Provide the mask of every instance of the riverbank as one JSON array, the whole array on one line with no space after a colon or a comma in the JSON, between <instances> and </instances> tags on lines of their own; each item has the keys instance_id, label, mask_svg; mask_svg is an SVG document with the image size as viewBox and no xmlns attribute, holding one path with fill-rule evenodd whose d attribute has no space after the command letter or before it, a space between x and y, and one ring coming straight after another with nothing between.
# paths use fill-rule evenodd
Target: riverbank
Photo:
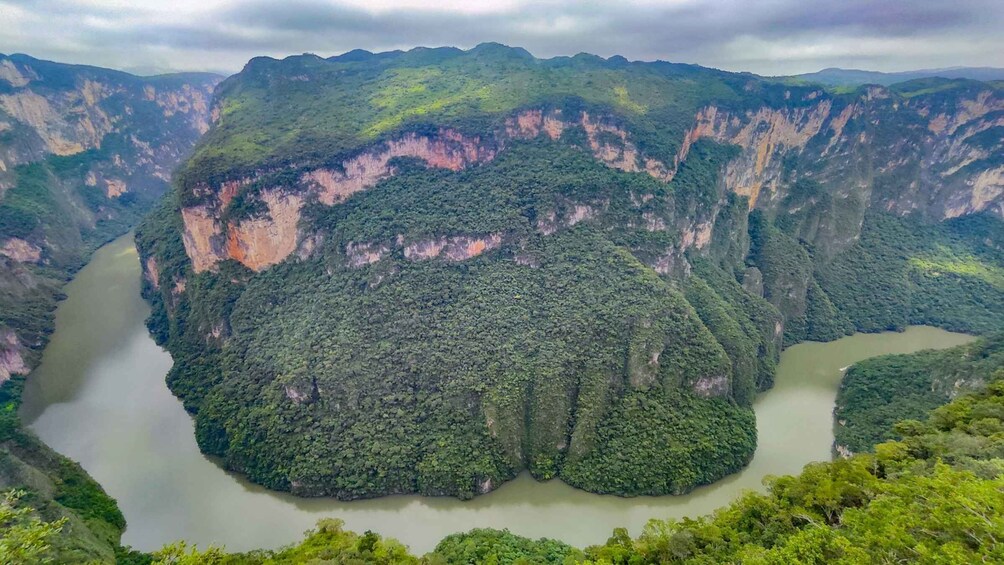
<instances>
[{"instance_id":1,"label":"riverbank","mask_svg":"<svg viewBox=\"0 0 1004 565\"><path fill-rule=\"evenodd\" d=\"M808 462L828 460L833 440L832 411L842 368L867 357L963 344L973 337L927 327L913 327L902 333L859 334L829 343L803 343L783 352L774 387L755 401L760 442L751 465L741 472L684 496L622 498L589 494L556 481L540 483L525 475L474 501L400 496L345 503L326 499L301 499L255 486L227 473L200 453L195 443L191 419L163 382L172 358L152 341L143 322L150 310L140 296L140 265L129 235L100 249L65 291L68 297L57 309L56 328L39 368L28 378L21 415L27 424L52 448L80 462L118 502L129 524L122 542L147 551L179 538L204 546L214 542L235 551L278 546L295 541L321 517L340 517L352 531L372 530L400 540L421 555L446 535L476 527L507 528L517 534L558 539L579 547L606 539L614 527L625 527L636 535L648 519L702 515L732 501L742 490L760 488L763 476L796 473Z\"/></svg>"}]
</instances>

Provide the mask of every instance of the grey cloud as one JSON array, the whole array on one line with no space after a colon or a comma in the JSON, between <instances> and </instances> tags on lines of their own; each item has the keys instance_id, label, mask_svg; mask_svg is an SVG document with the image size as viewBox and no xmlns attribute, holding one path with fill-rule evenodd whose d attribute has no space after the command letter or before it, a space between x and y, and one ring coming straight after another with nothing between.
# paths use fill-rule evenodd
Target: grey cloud
<instances>
[{"instance_id":1,"label":"grey cloud","mask_svg":"<svg viewBox=\"0 0 1004 565\"><path fill-rule=\"evenodd\" d=\"M326 56L356 48L373 50L444 45L468 47L487 40L522 46L538 56L569 55L585 51L605 56L620 54L632 59L662 59L772 74L802 72L825 66L852 66L864 62L886 70L921 66L972 65L1004 65L1004 43L998 31L1004 23L1004 4L996 0L959 0L955 2L924 0L855 0L808 2L801 0L773 0L765 2L698 0L681 4L658 5L654 3L626 6L616 2L557 0L535 3L504 13L473 14L442 11L399 10L376 13L321 0L281 2L237 0L193 21L172 24L143 20L141 10L95 10L64 0L0 1L0 17L8 4L39 15L39 27L66 39L57 48L43 38L25 40L25 29L19 35L0 29L0 44L6 49L13 38L23 42L14 49L41 56L70 53L90 63L121 67L142 65L144 56L151 58L150 65L235 70L247 59L262 54L277 56L310 51ZM910 54L904 46L917 39L946 45L944 52ZM847 47L868 41L886 46L875 53ZM785 58L774 60L770 46L785 46ZM105 25L89 25L84 15L104 17Z\"/></svg>"}]
</instances>

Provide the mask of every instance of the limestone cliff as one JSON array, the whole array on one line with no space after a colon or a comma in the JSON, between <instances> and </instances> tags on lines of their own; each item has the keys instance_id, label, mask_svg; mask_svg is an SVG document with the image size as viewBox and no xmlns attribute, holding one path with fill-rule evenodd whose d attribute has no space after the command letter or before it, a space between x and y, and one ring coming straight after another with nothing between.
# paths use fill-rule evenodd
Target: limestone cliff
<instances>
[{"instance_id":1,"label":"limestone cliff","mask_svg":"<svg viewBox=\"0 0 1004 565\"><path fill-rule=\"evenodd\" d=\"M0 56L0 184L0 268L0 329L3 333L2 375L26 373L36 361L52 320L49 314L64 278L80 267L94 247L127 230L167 190L170 174L208 127L208 105L219 76L195 74L145 78L100 68L65 65L20 55Z\"/></svg>"},{"instance_id":2,"label":"limestone cliff","mask_svg":"<svg viewBox=\"0 0 1004 565\"><path fill-rule=\"evenodd\" d=\"M22 357L21 346L16 334L11 329L0 329L0 384L6 381L13 375L22 374L26 374L28 370L27 365Z\"/></svg>"},{"instance_id":3,"label":"limestone cliff","mask_svg":"<svg viewBox=\"0 0 1004 565\"><path fill-rule=\"evenodd\" d=\"M612 168L628 172L642 172L664 181L671 180L674 171L661 162L641 154L624 128L584 112L567 121L560 111L535 110L521 111L505 121L505 125L487 136L466 136L456 130L443 128L432 135L403 134L342 162L338 168L317 168L299 173L299 182L293 187L267 189L249 197L266 205L262 213L252 218L223 222L222 218L234 196L256 179L242 178L225 181L216 187L201 183L192 190L197 194L206 195L205 202L182 208L185 247L196 272L208 270L222 260L233 259L256 271L280 262L296 250L305 233L297 230L301 206L313 199L328 207L339 204L351 196L395 175L394 159L405 158L417 159L428 167L456 171L491 161L511 143L543 136L556 141L571 128L579 128L586 133L587 148L595 159ZM684 247L707 244L707 227L703 227L703 237L684 238ZM567 221L567 225L573 225L592 213L586 208L580 208ZM277 171L262 171L261 176L275 175Z\"/></svg>"},{"instance_id":4,"label":"limestone cliff","mask_svg":"<svg viewBox=\"0 0 1004 565\"><path fill-rule=\"evenodd\" d=\"M842 216L832 211L829 217L813 216L799 234L831 256L855 242L865 208L873 205L900 214L919 212L936 221L986 210L1004 216L1004 166L978 167L996 153L975 143L973 137L1001 126L1004 97L987 87L934 114L926 98L905 99L886 89L874 87L853 96L836 97L811 89L790 106L760 108L738 112L712 105L701 108L683 136L676 157L670 165L641 153L628 130L609 117L601 118L584 111L570 119L559 111L539 109L522 110L506 120L504 126L484 136L468 136L449 128L430 135L407 133L341 162L338 167L324 167L303 171L296 186L270 189L255 197L267 207L260 217L223 224L220 220L233 196L255 179L249 177L227 181L216 187L200 184L193 193L208 195L204 203L184 208L186 249L198 273L226 259L235 259L256 271L285 259L296 249L305 232L296 230L298 207L312 198L330 207L395 175L394 158L415 158L429 167L457 171L490 161L511 143L542 136L559 142L572 128L585 133L585 148L602 164L627 172L642 172L669 183L697 140L705 138L740 147L742 152L727 164L723 178L725 190L747 198L749 208L760 207L774 214L804 214L807 203L790 199L794 162L813 162L812 171L804 176L822 184L830 195L843 201ZM680 251L693 247L701 249L710 242L716 206L699 218L673 227L681 233ZM270 219L273 204L264 195L280 191L295 195L283 207L281 221ZM893 146L874 152L874 140L901 136ZM661 220L649 219L647 229L666 229ZM936 173L916 173L921 164ZM271 244L259 236L268 232ZM241 228L240 221L254 222Z\"/></svg>"},{"instance_id":5,"label":"limestone cliff","mask_svg":"<svg viewBox=\"0 0 1004 565\"><path fill-rule=\"evenodd\" d=\"M806 201L791 193L799 176L818 182L828 197L841 203L826 215L801 218L798 235L817 246L827 256L832 256L855 242L865 209L873 207L903 215L916 213L935 221L986 211L1004 218L1004 184L1001 165L995 161L1001 149L1000 135L990 135L1004 123L1004 95L990 86L970 85L947 98L945 94L923 94L907 97L887 88L870 87L852 96L835 97L813 90L791 107L763 108L743 112L727 111L711 104L699 111L681 146L676 162L684 161L693 142L703 137L740 146L743 152L727 166L723 181L730 191L749 197L750 208L759 207L778 215L804 215L818 200Z\"/></svg>"},{"instance_id":6,"label":"limestone cliff","mask_svg":"<svg viewBox=\"0 0 1004 565\"><path fill-rule=\"evenodd\" d=\"M757 392L770 388L781 347L801 340L832 340L857 329L896 328L899 319L942 324L950 300L985 306L983 320L994 317L999 248L992 248L1004 210L1000 90L990 83L951 81L862 88L845 94L697 67L581 56L543 60L498 45L466 51L444 49L332 57L257 58L218 88L207 134L177 175L177 208L165 206L138 231L155 334L180 360L168 381L196 417L199 447L263 485L300 494L351 498L407 492L472 496L500 485L523 469L542 479L556 476L591 491L625 494L680 493L748 463L755 442L752 403ZM900 295L872 308L844 291L860 279ZM878 217L888 221L891 243L876 259L859 245ZM979 214L960 234L917 244L926 227ZM890 266L890 283L862 270L860 258ZM967 273L961 298L943 290L945 279ZM873 310L892 311L893 323L866 319Z\"/></svg>"}]
</instances>

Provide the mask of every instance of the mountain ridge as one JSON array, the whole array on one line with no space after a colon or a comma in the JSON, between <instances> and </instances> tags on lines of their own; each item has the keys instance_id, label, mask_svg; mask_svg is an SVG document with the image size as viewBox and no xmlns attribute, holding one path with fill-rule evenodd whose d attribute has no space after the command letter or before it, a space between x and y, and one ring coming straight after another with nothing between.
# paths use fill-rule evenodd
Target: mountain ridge
<instances>
[{"instance_id":1,"label":"mountain ridge","mask_svg":"<svg viewBox=\"0 0 1004 565\"><path fill-rule=\"evenodd\" d=\"M957 66L945 68L887 72L832 67L809 73L771 77L779 79L792 79L825 85L833 87L842 86L860 86L868 84L887 86L912 80L930 78L960 79L970 79L985 82L1004 80L1004 68L990 67L974 67Z\"/></svg>"},{"instance_id":2,"label":"mountain ridge","mask_svg":"<svg viewBox=\"0 0 1004 565\"><path fill-rule=\"evenodd\" d=\"M178 173L175 195L138 230L154 333L177 359L168 383L196 416L199 446L258 483L306 496L368 497L403 492L470 497L492 489L525 468L540 480L556 476L590 491L628 495L684 492L744 466L755 444L750 407L756 392L770 387L778 352L786 344L923 323L978 333L1000 325L1004 175L998 128L1004 101L997 87L974 81L860 88L848 93L671 63L630 63L584 55L542 61L497 44L469 50L417 49L385 56L258 58L219 85L213 107L213 126ZM883 298L891 281L899 284L885 308L873 312L853 289L857 282ZM859 267L881 252L883 270Z\"/></svg>"}]
</instances>

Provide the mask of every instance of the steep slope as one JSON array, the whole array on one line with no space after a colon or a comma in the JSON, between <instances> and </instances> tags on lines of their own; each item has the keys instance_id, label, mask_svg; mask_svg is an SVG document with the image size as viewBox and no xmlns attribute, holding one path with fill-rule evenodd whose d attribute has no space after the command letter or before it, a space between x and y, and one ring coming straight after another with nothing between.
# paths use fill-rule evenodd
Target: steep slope
<instances>
[{"instance_id":1,"label":"steep slope","mask_svg":"<svg viewBox=\"0 0 1004 565\"><path fill-rule=\"evenodd\" d=\"M311 224L326 230L311 259L253 272L229 262L184 280L166 278L188 262L177 231L169 249L171 216L160 228L148 222L137 236L142 248L155 251L166 313L154 326L170 333L179 362L168 381L198 413L199 445L266 485L308 495L331 494L347 498L394 492L467 495L488 491L526 467L539 477L561 476L575 484L598 491L645 493L680 492L744 466L756 442L750 406L757 381L756 367L733 371L726 353L679 291L614 240L632 244L656 261L672 237L664 230L624 229L625 222L659 222L674 197L662 182L597 166L586 154L543 141L512 148L491 163L459 174L416 168L367 191L341 206L316 206ZM747 321L742 337L756 344L773 341L777 314L765 328ZM617 473L608 473L607 453L625 453ZM254 420L253 435L239 434L233 425ZM614 476L635 476L631 486L607 482ZM721 437L700 451L694 447L712 433ZM656 469L651 461L661 461L674 469ZM453 225L452 235L443 234L442 225Z\"/></svg>"},{"instance_id":2,"label":"steep slope","mask_svg":"<svg viewBox=\"0 0 1004 565\"><path fill-rule=\"evenodd\" d=\"M104 69L67 65L14 55L0 57L0 400L3 406L0 427L0 488L17 487L29 490L24 502L37 509L46 519L69 518L57 547L61 561L111 560L125 523L114 502L75 464L56 454L20 426L17 415L23 377L36 365L53 326L52 314L63 285L99 245L131 228L169 188L170 174L208 127L210 93L220 77L198 74L174 75L144 78Z\"/></svg>"},{"instance_id":3,"label":"steep slope","mask_svg":"<svg viewBox=\"0 0 1004 565\"><path fill-rule=\"evenodd\" d=\"M906 355L893 355L874 358L854 365L847 372L838 394L835 412L835 442L837 451L844 453L868 450L872 445L890 437L899 438L892 433L893 425L901 420L922 419L925 414L965 393L982 390L1004 365L1004 334L997 333L969 344L942 351L927 351Z\"/></svg>"},{"instance_id":4,"label":"steep slope","mask_svg":"<svg viewBox=\"0 0 1004 565\"><path fill-rule=\"evenodd\" d=\"M198 74L172 75L144 78L106 69L58 64L21 55L0 56L0 289L0 331L7 363L0 364L0 381L34 364L51 323L50 313L61 282L82 264L90 250L134 224L167 189L170 173L208 127L210 93L220 77Z\"/></svg>"},{"instance_id":5,"label":"steep slope","mask_svg":"<svg viewBox=\"0 0 1004 565\"><path fill-rule=\"evenodd\" d=\"M150 327L178 360L168 382L196 416L199 445L257 482L304 495L330 494L347 498L402 492L468 496L489 490L524 468L541 478L556 476L589 490L625 494L679 493L733 471L747 462L756 441L751 406L756 391L769 387L780 346L805 339L832 339L868 324L841 293L861 272L828 267L874 245L861 230L885 220L914 235L900 274L926 272L927 259L969 254L968 266L937 274L965 282L953 297L985 305L985 326L1004 305L996 278L1004 267L999 245L1004 202L998 134L1004 99L993 86L967 80L861 89L846 96L698 67L587 56L539 60L520 50L487 43L472 50L427 49L381 54L354 52L327 60L307 55L279 61L259 57L220 86L212 110L214 124L178 175L176 196L155 213L138 233L154 312ZM946 320L945 293L961 285L933 284L917 301L898 305L897 316L914 324ZM958 246L942 254L939 240L921 238L932 223L964 216Z\"/></svg>"}]
</instances>

